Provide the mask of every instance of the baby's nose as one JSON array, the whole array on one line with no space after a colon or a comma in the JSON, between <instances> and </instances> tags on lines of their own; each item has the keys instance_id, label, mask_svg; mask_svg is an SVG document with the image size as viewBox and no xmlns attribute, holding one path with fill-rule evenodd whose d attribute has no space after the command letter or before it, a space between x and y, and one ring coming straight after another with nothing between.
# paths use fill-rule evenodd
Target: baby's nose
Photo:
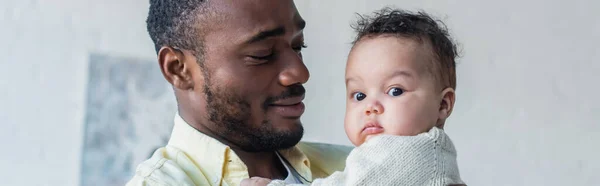
<instances>
[{"instance_id":1,"label":"baby's nose","mask_svg":"<svg viewBox=\"0 0 600 186\"><path fill-rule=\"evenodd\" d=\"M367 115L376 114L376 115L381 114L384 112L384 109L382 105L377 101L373 103L368 105L365 111L366 116Z\"/></svg>"}]
</instances>

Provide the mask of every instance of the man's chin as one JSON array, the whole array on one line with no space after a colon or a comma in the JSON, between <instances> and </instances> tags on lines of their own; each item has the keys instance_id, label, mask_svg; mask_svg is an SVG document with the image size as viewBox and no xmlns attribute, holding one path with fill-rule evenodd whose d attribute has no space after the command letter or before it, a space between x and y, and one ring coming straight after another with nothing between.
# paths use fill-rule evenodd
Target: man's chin
<instances>
[{"instance_id":1,"label":"man's chin","mask_svg":"<svg viewBox=\"0 0 600 186\"><path fill-rule=\"evenodd\" d=\"M287 136L286 138L280 139L276 139L264 140L250 144L244 147L241 147L243 151L250 152L272 152L291 148L295 146L299 143L301 139L301 134L300 137L294 136Z\"/></svg>"},{"instance_id":2,"label":"man's chin","mask_svg":"<svg viewBox=\"0 0 600 186\"><path fill-rule=\"evenodd\" d=\"M301 123L300 117L293 117L295 118L287 117L271 117L267 119L270 124L269 124L273 131L279 131L277 132L288 133L303 130L302 121Z\"/></svg>"},{"instance_id":3,"label":"man's chin","mask_svg":"<svg viewBox=\"0 0 600 186\"><path fill-rule=\"evenodd\" d=\"M260 135L254 135L261 139L256 138L250 141L250 143L245 150L252 152L269 152L286 149L293 147L299 143L302 138L304 130L300 122L289 123L291 124L279 125L268 130L261 130Z\"/></svg>"},{"instance_id":4,"label":"man's chin","mask_svg":"<svg viewBox=\"0 0 600 186\"><path fill-rule=\"evenodd\" d=\"M288 132L287 135L285 142L281 143L281 145L278 150L291 148L292 147L297 145L301 140L303 136L304 130L302 125L298 121L297 128Z\"/></svg>"}]
</instances>

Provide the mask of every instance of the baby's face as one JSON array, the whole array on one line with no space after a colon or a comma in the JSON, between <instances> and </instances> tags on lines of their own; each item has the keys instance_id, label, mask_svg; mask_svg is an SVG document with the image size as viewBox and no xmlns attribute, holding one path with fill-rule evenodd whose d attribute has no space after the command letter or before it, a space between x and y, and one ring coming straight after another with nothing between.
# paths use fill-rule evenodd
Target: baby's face
<instances>
[{"instance_id":1,"label":"baby's face","mask_svg":"<svg viewBox=\"0 0 600 186\"><path fill-rule=\"evenodd\" d=\"M442 100L442 91L436 89L434 78L426 70L433 60L431 47L425 42L419 42L412 39L389 36L384 37L380 36L372 38L365 38L357 43L349 54L346 71L347 102L346 106L345 127L346 133L353 144L359 146L371 137L382 134L410 136L425 132L435 125L439 117L440 104Z\"/></svg>"}]
</instances>

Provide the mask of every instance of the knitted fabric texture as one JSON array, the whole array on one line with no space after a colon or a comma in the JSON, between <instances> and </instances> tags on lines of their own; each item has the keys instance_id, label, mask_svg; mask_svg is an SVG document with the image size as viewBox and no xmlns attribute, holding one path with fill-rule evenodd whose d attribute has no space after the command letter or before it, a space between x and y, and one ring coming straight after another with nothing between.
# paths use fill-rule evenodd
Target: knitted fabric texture
<instances>
[{"instance_id":1,"label":"knitted fabric texture","mask_svg":"<svg viewBox=\"0 0 600 186\"><path fill-rule=\"evenodd\" d=\"M456 159L456 151L454 146L449 137L441 129L434 127L430 131L414 136L403 136L381 135L372 138L351 152L346 160L346 169L342 172L336 172L328 177L321 179L316 179L310 184L314 186L339 186L372 185L401 185L420 186L424 185L431 186L443 186L457 184L464 184L460 178L459 172ZM286 184L280 180L273 180L268 186L299 186L299 184Z\"/></svg>"}]
</instances>

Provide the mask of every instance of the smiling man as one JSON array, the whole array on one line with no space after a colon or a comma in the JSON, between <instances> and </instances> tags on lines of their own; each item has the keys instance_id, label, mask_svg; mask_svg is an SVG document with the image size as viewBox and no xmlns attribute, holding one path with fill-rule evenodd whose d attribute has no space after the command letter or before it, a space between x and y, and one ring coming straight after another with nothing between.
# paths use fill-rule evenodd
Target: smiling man
<instances>
[{"instance_id":1,"label":"smiling man","mask_svg":"<svg viewBox=\"0 0 600 186\"><path fill-rule=\"evenodd\" d=\"M292 0L151 0L147 23L148 32L155 44L159 64L164 77L173 87L178 105L178 112L174 121L174 128L168 145L157 150L150 159L139 165L133 178L127 185L238 185L242 179L255 176L285 180L289 183L307 183L316 178L324 177L338 170L343 170L345 157L351 149L347 147L313 143L299 143L303 135L303 127L300 120L305 108L303 102L305 91L303 85L309 78L309 73L303 62L301 50L305 47L303 33L305 22L299 14Z\"/></svg>"}]
</instances>

